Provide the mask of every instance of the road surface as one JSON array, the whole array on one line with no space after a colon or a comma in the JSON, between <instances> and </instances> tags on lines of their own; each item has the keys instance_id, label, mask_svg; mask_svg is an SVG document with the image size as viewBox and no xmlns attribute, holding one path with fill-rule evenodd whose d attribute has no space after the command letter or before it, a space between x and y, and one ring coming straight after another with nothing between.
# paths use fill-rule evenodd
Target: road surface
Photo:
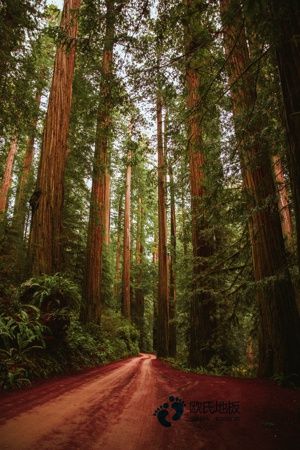
<instances>
[{"instance_id":1,"label":"road surface","mask_svg":"<svg viewBox=\"0 0 300 450\"><path fill-rule=\"evenodd\" d=\"M300 390L283 389L269 381L198 375L179 371L148 354L142 354L137 357L133 357L74 375L49 380L25 390L2 395L0 399L0 450L19 450L97 450L158 450L162 449L195 450L296 450L300 449Z\"/></svg>"}]
</instances>

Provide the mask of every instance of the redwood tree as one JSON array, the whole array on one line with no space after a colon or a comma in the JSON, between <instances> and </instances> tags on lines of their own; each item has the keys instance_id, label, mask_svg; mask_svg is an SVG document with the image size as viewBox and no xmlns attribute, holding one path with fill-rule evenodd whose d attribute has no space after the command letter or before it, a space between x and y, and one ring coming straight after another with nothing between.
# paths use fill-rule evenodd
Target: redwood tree
<instances>
[{"instance_id":1,"label":"redwood tree","mask_svg":"<svg viewBox=\"0 0 300 450\"><path fill-rule=\"evenodd\" d=\"M22 238L24 233L25 222L27 211L27 202L29 197L30 177L31 179L33 157L34 153L34 145L39 112L42 90L40 86L37 90L35 99L36 107L35 115L33 119L31 130L27 140L25 153L24 157L19 181L16 195L14 213L14 227L16 232L18 236Z\"/></svg>"},{"instance_id":2,"label":"redwood tree","mask_svg":"<svg viewBox=\"0 0 300 450\"><path fill-rule=\"evenodd\" d=\"M292 190L293 195L295 216L296 220L298 262L300 265L300 112L300 47L299 43L300 27L300 2L297 0L269 0L269 4L272 12L272 29L277 31L273 38L275 45L285 111L286 125L289 144L287 151Z\"/></svg>"},{"instance_id":3,"label":"redwood tree","mask_svg":"<svg viewBox=\"0 0 300 450\"><path fill-rule=\"evenodd\" d=\"M123 193L120 193L119 198L118 214L117 225L117 233L116 252L115 267L114 288L114 295L117 300L119 296L120 267L121 249L121 236L122 226L123 204Z\"/></svg>"},{"instance_id":4,"label":"redwood tree","mask_svg":"<svg viewBox=\"0 0 300 450\"><path fill-rule=\"evenodd\" d=\"M189 158L191 200L192 227L193 267L193 292L190 309L190 333L189 362L192 367L203 366L208 363L213 354L211 349L212 337L214 327L213 300L208 292L200 284L200 276L207 267L207 258L212 254L212 248L204 234L205 226L204 210L205 182L205 158L203 148L203 132L200 121L201 113L201 98L200 94L201 82L199 72L197 68L197 55L195 50L199 37L199 25L196 13L202 2L198 0L185 0L185 43L186 65L186 82L187 96L186 100L187 112L188 153Z\"/></svg>"},{"instance_id":5,"label":"redwood tree","mask_svg":"<svg viewBox=\"0 0 300 450\"><path fill-rule=\"evenodd\" d=\"M157 355L164 357L168 355L169 325L169 284L168 263L167 240L167 227L166 204L166 164L163 145L162 112L162 96L160 91L158 88L156 104L157 130L157 143L158 165L158 270L158 300L157 343Z\"/></svg>"},{"instance_id":6,"label":"redwood tree","mask_svg":"<svg viewBox=\"0 0 300 450\"><path fill-rule=\"evenodd\" d=\"M124 221L123 260L122 290L122 315L128 319L132 318L131 317L131 291L130 287L131 285L130 281L131 267L131 175L132 171L131 164L131 149L128 149L127 162L125 180L125 198Z\"/></svg>"},{"instance_id":7,"label":"redwood tree","mask_svg":"<svg viewBox=\"0 0 300 450\"><path fill-rule=\"evenodd\" d=\"M300 357L299 353L300 339L300 323L295 301L295 295L288 270L279 213L276 202L276 192L268 149L263 140L262 125L255 112L256 93L255 88L255 75L250 69L250 61L246 38L242 13L239 2L235 0L220 0L224 34L224 43L227 59L227 63L236 133L239 144L240 158L243 181L249 216L249 231L251 244L254 278L257 283L257 294L260 322L259 355L259 364L258 373L262 376L270 376L274 374L300 374Z\"/></svg>"},{"instance_id":8,"label":"redwood tree","mask_svg":"<svg viewBox=\"0 0 300 450\"><path fill-rule=\"evenodd\" d=\"M138 200L138 209L137 226L136 249L136 267L137 273L135 283L136 284L135 291L135 318L137 327L139 331L139 345L141 350L143 350L145 346L145 333L144 314L145 306L144 291L142 286L143 278L143 271L144 249L144 215L145 215L142 198L139 195Z\"/></svg>"},{"instance_id":9,"label":"redwood tree","mask_svg":"<svg viewBox=\"0 0 300 450\"><path fill-rule=\"evenodd\" d=\"M43 273L52 274L62 269L61 235L62 235L62 215L64 195L64 178L67 155L67 146L72 96L72 88L75 60L76 40L78 25L78 16L81 0L65 0L60 26L63 38L57 49L52 82L44 131L42 148L37 181L36 188L31 198L32 214L32 224L30 242L30 252L32 273L38 275Z\"/></svg>"},{"instance_id":10,"label":"redwood tree","mask_svg":"<svg viewBox=\"0 0 300 450\"><path fill-rule=\"evenodd\" d=\"M167 108L165 112L164 129L164 152L168 166L170 201L170 246L169 269L169 320L170 318L169 327L169 354L172 358L176 356L177 339L176 320L176 272L175 268L176 262L176 220L175 197L175 187L172 163L173 163L168 146L168 112Z\"/></svg>"},{"instance_id":11,"label":"redwood tree","mask_svg":"<svg viewBox=\"0 0 300 450\"><path fill-rule=\"evenodd\" d=\"M1 184L0 191L0 217L5 213L7 208L8 202L8 198L9 190L11 186L12 178L12 174L14 162L17 151L17 140L14 136L11 140L6 161L5 166L3 177Z\"/></svg>"},{"instance_id":12,"label":"redwood tree","mask_svg":"<svg viewBox=\"0 0 300 450\"><path fill-rule=\"evenodd\" d=\"M291 213L289 203L289 198L287 186L287 182L285 178L284 169L281 159L280 155L275 155L272 157L273 169L278 195L278 206L280 214L282 231L287 244L287 248L291 249L293 230Z\"/></svg>"},{"instance_id":13,"label":"redwood tree","mask_svg":"<svg viewBox=\"0 0 300 450\"><path fill-rule=\"evenodd\" d=\"M101 315L101 291L104 244L109 242L108 231L109 221L108 217L109 211L109 159L108 148L112 118L112 91L113 69L113 51L115 35L115 27L116 13L115 2L106 0L106 29L102 59L100 93L97 122L95 149L92 180L92 187L88 231L86 265L84 287L83 295L84 299L81 316L83 321L92 321L99 322Z\"/></svg>"}]
</instances>

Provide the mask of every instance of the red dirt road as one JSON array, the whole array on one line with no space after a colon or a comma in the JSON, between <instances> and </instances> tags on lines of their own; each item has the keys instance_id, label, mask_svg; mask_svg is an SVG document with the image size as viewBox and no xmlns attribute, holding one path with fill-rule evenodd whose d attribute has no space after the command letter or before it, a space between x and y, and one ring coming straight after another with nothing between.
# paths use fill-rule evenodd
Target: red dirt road
<instances>
[{"instance_id":1,"label":"red dirt road","mask_svg":"<svg viewBox=\"0 0 300 450\"><path fill-rule=\"evenodd\" d=\"M207 376L185 373L174 369L150 355L143 354L138 357L131 358L75 375L47 381L26 390L2 395L0 407L0 449L19 450L27 449L34 450L77 450L158 450L163 449L194 450L300 450L300 391L281 388L269 381ZM171 427L162 426L153 414L155 409L167 401L170 394L184 399L186 405L182 417L177 421L171 420L175 411L168 406ZM190 402L239 402L240 411L233 414L206 411L191 413Z\"/></svg>"}]
</instances>

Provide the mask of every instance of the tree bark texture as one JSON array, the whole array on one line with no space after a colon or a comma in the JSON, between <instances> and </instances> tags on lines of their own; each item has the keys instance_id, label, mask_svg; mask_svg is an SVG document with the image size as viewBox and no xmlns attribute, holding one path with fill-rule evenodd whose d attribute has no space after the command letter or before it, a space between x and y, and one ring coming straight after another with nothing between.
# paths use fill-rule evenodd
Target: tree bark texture
<instances>
[{"instance_id":1,"label":"tree bark texture","mask_svg":"<svg viewBox=\"0 0 300 450\"><path fill-rule=\"evenodd\" d=\"M144 247L144 234L143 230L144 226L144 210L141 196L138 199L138 211L137 228L136 251L136 258L137 274L136 278L135 299L135 319L137 327L139 331L139 346L141 351L145 350L145 341L144 318L144 293L142 285L143 279L143 269Z\"/></svg>"},{"instance_id":2,"label":"tree bark texture","mask_svg":"<svg viewBox=\"0 0 300 450\"><path fill-rule=\"evenodd\" d=\"M12 175L15 157L17 152L17 140L14 136L11 140L7 157L2 181L0 191L0 217L4 215L6 212L8 204L8 196L12 181Z\"/></svg>"},{"instance_id":3,"label":"tree bark texture","mask_svg":"<svg viewBox=\"0 0 300 450\"><path fill-rule=\"evenodd\" d=\"M273 29L277 31L274 37L280 78L284 104L285 108L285 116L289 145L287 149L288 160L296 223L296 228L298 259L300 265L300 47L299 43L300 27L300 2L297 0L269 0L270 7L272 12Z\"/></svg>"},{"instance_id":4,"label":"tree bark texture","mask_svg":"<svg viewBox=\"0 0 300 450\"><path fill-rule=\"evenodd\" d=\"M170 155L170 151L168 148L168 111L167 108L165 112L164 141L164 149L165 159L168 160L170 203L170 246L169 269L169 320L169 356L174 357L176 356L177 339L176 320L176 269L175 271L176 263L176 220L175 197L175 187L172 163Z\"/></svg>"},{"instance_id":5,"label":"tree bark texture","mask_svg":"<svg viewBox=\"0 0 300 450\"><path fill-rule=\"evenodd\" d=\"M32 171L32 167L34 152L34 143L37 129L38 117L42 92L40 87L36 93L35 103L36 101L36 113L33 119L31 131L27 141L25 153L20 177L17 190L14 211L14 228L19 238L23 239L24 235L25 222L26 218L27 210L27 203L29 199L29 193L30 183Z\"/></svg>"},{"instance_id":6,"label":"tree bark texture","mask_svg":"<svg viewBox=\"0 0 300 450\"><path fill-rule=\"evenodd\" d=\"M104 245L109 243L109 187L110 183L108 146L112 121L112 109L113 51L115 32L115 2L106 0L106 30L102 61L102 69L100 89L100 99L98 111L96 137L92 182L92 186L87 245L87 252L84 293L84 302L81 314L81 319L87 322L92 321L99 322L101 317L101 300L103 257Z\"/></svg>"},{"instance_id":7,"label":"tree bark texture","mask_svg":"<svg viewBox=\"0 0 300 450\"><path fill-rule=\"evenodd\" d=\"M119 297L119 293L120 273L120 269L121 249L122 227L122 221L123 209L122 205L123 201L123 196L124 195L120 194L118 210L118 214L117 235L116 252L115 269L114 290L114 296L117 300Z\"/></svg>"},{"instance_id":8,"label":"tree bark texture","mask_svg":"<svg viewBox=\"0 0 300 450\"><path fill-rule=\"evenodd\" d=\"M212 247L204 235L205 224L204 197L205 193L204 184L205 176L204 172L205 166L202 131L200 121L201 112L200 81L195 54L195 48L199 38L198 34L199 24L195 22L194 14L199 3L197 0L185 0L186 11L185 38L186 67L187 111L188 147L190 175L192 226L192 241L194 262L193 267L193 293L190 308L190 331L189 362L192 367L205 366L209 361L213 354L211 347L213 343L214 318L214 302L210 295L200 281L201 277L207 266L207 259L212 253Z\"/></svg>"},{"instance_id":9,"label":"tree bark texture","mask_svg":"<svg viewBox=\"0 0 300 450\"><path fill-rule=\"evenodd\" d=\"M272 158L273 169L278 195L278 206L280 213L282 232L287 244L287 248L291 250L292 246L293 230L291 213L289 205L289 199L285 176L284 175L284 168L281 159L279 155L274 155Z\"/></svg>"},{"instance_id":10,"label":"tree bark texture","mask_svg":"<svg viewBox=\"0 0 300 450\"><path fill-rule=\"evenodd\" d=\"M168 264L167 241L167 228L166 205L166 164L163 145L162 112L162 99L161 94L158 90L156 106L157 122L157 143L158 165L158 251L158 267L159 271L158 276L158 307L157 352L158 356L163 357L168 356L169 324L169 283Z\"/></svg>"},{"instance_id":11,"label":"tree bark texture","mask_svg":"<svg viewBox=\"0 0 300 450\"><path fill-rule=\"evenodd\" d=\"M254 74L248 70L250 63L249 55L244 28L242 13L238 2L234 0L220 0L224 32L224 42L228 63L229 82L231 86L231 92L236 133L239 143L241 167L244 187L249 213L249 229L252 254L254 276L257 283L257 296L260 319L259 362L258 372L260 376L270 376L279 373L283 374L300 373L300 326L293 288L288 270L279 213L276 200L276 190L273 177L268 145L263 142L262 124L254 111L256 98ZM227 21L232 7L235 11L235 21Z\"/></svg>"},{"instance_id":12,"label":"tree bark texture","mask_svg":"<svg viewBox=\"0 0 300 450\"><path fill-rule=\"evenodd\" d=\"M125 318L130 319L131 317L131 291L130 287L131 285L130 281L131 269L131 174L132 170L131 165L131 150L129 149L128 153L126 173L125 182L125 199L124 222L124 229L123 252L123 265L122 288L122 313Z\"/></svg>"},{"instance_id":13,"label":"tree bark texture","mask_svg":"<svg viewBox=\"0 0 300 450\"><path fill-rule=\"evenodd\" d=\"M174 191L175 189L173 173L172 167L169 168L170 183L171 219L171 244L170 267L170 289L169 312L170 319L169 334L169 354L172 358L176 356L177 340L176 317L176 218L175 199L175 195Z\"/></svg>"},{"instance_id":14,"label":"tree bark texture","mask_svg":"<svg viewBox=\"0 0 300 450\"><path fill-rule=\"evenodd\" d=\"M57 48L52 82L43 137L43 141L36 188L31 198L32 216L32 224L30 242L30 252L32 271L33 275L52 274L62 269L61 237L62 233L62 217L64 194L64 178L67 155L67 145L72 97L72 88L75 60L76 40L78 24L78 16L81 0L65 0L60 27L65 36L65 40Z\"/></svg>"}]
</instances>

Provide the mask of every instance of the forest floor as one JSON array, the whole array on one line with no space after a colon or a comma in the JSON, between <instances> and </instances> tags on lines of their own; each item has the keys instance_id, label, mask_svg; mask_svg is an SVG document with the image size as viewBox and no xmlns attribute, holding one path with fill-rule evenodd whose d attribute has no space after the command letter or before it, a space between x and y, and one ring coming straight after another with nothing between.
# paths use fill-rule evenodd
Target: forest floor
<instances>
[{"instance_id":1,"label":"forest floor","mask_svg":"<svg viewBox=\"0 0 300 450\"><path fill-rule=\"evenodd\" d=\"M0 401L0 450L57 449L147 450L171 449L236 450L295 450L300 448L300 391L280 387L271 381L263 380L199 375L180 371L148 354L112 363L102 367L88 370L76 375L56 378L21 391L2 394Z\"/></svg>"}]
</instances>

